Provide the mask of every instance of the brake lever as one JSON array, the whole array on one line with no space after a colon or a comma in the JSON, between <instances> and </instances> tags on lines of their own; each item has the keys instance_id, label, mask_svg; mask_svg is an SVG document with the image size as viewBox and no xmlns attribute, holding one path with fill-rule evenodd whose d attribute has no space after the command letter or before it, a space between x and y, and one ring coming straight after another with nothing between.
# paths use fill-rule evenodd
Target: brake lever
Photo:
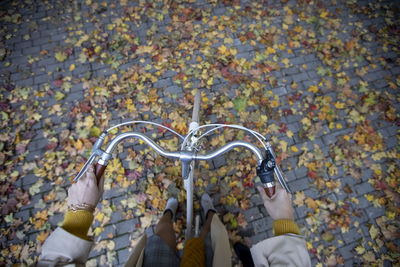
<instances>
[{"instance_id":1,"label":"brake lever","mask_svg":"<svg viewBox=\"0 0 400 267\"><path fill-rule=\"evenodd\" d=\"M101 148L102 145L107 135L107 132L103 132L96 141L94 145L93 144L92 152L88 160L87 160L82 168L77 175L72 181L74 183L76 182L83 176L87 169L89 165L93 163L98 156L100 157L105 153ZM96 165L95 173L98 180L100 179L101 175L98 176L97 166Z\"/></svg>"},{"instance_id":2,"label":"brake lever","mask_svg":"<svg viewBox=\"0 0 400 267\"><path fill-rule=\"evenodd\" d=\"M282 186L288 193L292 194L292 193L282 174L282 172L279 166L278 167L277 163L274 169L274 173L276 174L278 180ZM275 161L276 161L276 156L272 147L268 141L267 144L267 148L269 152L272 156Z\"/></svg>"},{"instance_id":3,"label":"brake lever","mask_svg":"<svg viewBox=\"0 0 400 267\"><path fill-rule=\"evenodd\" d=\"M256 170L259 177L264 187L265 192L270 198L275 194L276 188L274 176L274 170L276 166L276 162L275 159L270 152L267 149L265 158L257 168Z\"/></svg>"}]
</instances>

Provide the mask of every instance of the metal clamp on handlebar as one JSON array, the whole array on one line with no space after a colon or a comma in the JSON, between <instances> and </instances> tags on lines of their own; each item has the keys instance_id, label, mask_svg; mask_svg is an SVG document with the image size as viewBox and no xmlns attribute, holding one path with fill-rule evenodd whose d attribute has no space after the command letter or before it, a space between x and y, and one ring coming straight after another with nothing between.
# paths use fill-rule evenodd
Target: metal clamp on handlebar
<instances>
[{"instance_id":1,"label":"metal clamp on handlebar","mask_svg":"<svg viewBox=\"0 0 400 267\"><path fill-rule=\"evenodd\" d=\"M276 166L276 162L270 151L267 150L265 159L262 162L257 168L256 170L259 177L264 186L264 189L267 195L271 198L275 193L276 186L275 183L274 174L274 170Z\"/></svg>"}]
</instances>

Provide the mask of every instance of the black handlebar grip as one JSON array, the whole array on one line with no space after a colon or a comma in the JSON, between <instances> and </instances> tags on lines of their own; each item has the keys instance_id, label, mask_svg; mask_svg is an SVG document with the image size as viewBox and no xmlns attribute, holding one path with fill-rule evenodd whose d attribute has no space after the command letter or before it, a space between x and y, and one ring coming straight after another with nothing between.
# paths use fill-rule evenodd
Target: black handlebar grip
<instances>
[{"instance_id":1,"label":"black handlebar grip","mask_svg":"<svg viewBox=\"0 0 400 267\"><path fill-rule=\"evenodd\" d=\"M107 166L102 165L98 163L96 163L95 168L95 174L97 181L97 185L99 185L100 180Z\"/></svg>"},{"instance_id":2,"label":"black handlebar grip","mask_svg":"<svg viewBox=\"0 0 400 267\"><path fill-rule=\"evenodd\" d=\"M264 190L268 197L271 198L275 193L276 188L275 183L274 175L273 172L268 172L270 173L265 173L261 175L259 175L260 179L264 186Z\"/></svg>"}]
</instances>

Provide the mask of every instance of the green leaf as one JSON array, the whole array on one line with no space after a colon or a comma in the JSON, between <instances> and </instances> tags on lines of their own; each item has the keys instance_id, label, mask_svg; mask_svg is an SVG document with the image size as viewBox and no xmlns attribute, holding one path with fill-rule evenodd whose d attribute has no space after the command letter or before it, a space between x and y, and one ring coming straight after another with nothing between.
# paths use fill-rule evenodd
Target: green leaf
<instances>
[{"instance_id":1,"label":"green leaf","mask_svg":"<svg viewBox=\"0 0 400 267\"><path fill-rule=\"evenodd\" d=\"M322 235L322 239L328 242L332 242L335 238L331 231L326 231L328 232L324 232Z\"/></svg>"},{"instance_id":2,"label":"green leaf","mask_svg":"<svg viewBox=\"0 0 400 267\"><path fill-rule=\"evenodd\" d=\"M317 74L319 74L321 76L325 76L327 72L326 71L323 67L319 66L316 68Z\"/></svg>"},{"instance_id":3,"label":"green leaf","mask_svg":"<svg viewBox=\"0 0 400 267\"><path fill-rule=\"evenodd\" d=\"M234 108L236 111L241 112L245 110L247 106L247 99L245 98L235 98L237 99L233 100Z\"/></svg>"},{"instance_id":4,"label":"green leaf","mask_svg":"<svg viewBox=\"0 0 400 267\"><path fill-rule=\"evenodd\" d=\"M95 126L91 128L90 131L91 136L95 136L96 137L100 136L101 132L101 130L96 126Z\"/></svg>"}]
</instances>

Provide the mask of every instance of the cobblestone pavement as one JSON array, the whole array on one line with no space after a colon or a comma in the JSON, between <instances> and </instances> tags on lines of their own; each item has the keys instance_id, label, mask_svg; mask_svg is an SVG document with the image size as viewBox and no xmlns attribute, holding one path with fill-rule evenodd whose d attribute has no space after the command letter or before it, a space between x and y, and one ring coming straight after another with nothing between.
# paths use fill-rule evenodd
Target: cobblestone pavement
<instances>
[{"instance_id":1,"label":"cobblestone pavement","mask_svg":"<svg viewBox=\"0 0 400 267\"><path fill-rule=\"evenodd\" d=\"M191 115L192 89L204 87L202 121L242 124L271 137L287 180L294 193L296 220L306 238L313 265L337 265L376 264L386 266L399 265L399 109L400 64L399 53L399 1L287 1L148 1L2 1L0 38L1 112L2 119L0 136L1 164L1 262L7 264L36 260L43 241L62 221L66 206L66 189L89 153L96 136L105 128L130 119L142 119L161 122L183 133ZM160 159L137 141L120 147L118 157L109 167L103 201L99 205L92 231L96 245L90 256L89 265L122 265L127 260L137 237L145 231L149 236L169 194L176 195L184 202L179 163ZM272 222L253 186L255 160L249 159L249 154L233 152L224 157L201 165L196 198L205 190L210 193L232 237L239 235L250 244L272 236ZM140 127L140 131L159 138L164 147L174 148L177 140L157 129ZM220 137L209 138L214 148L233 138L245 137L228 132ZM177 221L176 230L181 233L183 219Z\"/></svg>"}]
</instances>

